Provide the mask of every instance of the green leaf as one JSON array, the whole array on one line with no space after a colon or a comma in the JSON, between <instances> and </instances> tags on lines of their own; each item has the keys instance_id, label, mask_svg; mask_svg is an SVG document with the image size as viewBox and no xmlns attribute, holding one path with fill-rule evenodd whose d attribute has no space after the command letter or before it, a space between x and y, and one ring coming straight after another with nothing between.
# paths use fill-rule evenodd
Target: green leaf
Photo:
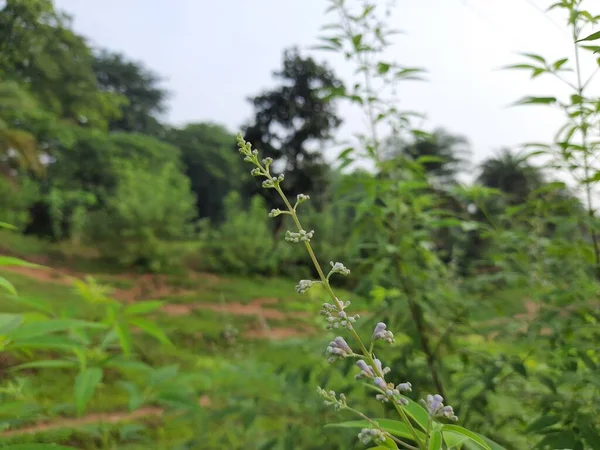
<instances>
[{"instance_id":1,"label":"green leaf","mask_svg":"<svg viewBox=\"0 0 600 450\"><path fill-rule=\"evenodd\" d=\"M545 64L546 62L545 58L539 55L531 53L520 53L521 55L535 60Z\"/></svg>"},{"instance_id":2,"label":"green leaf","mask_svg":"<svg viewBox=\"0 0 600 450\"><path fill-rule=\"evenodd\" d=\"M118 337L120 345L125 355L128 356L131 354L132 340L130 332L126 324L119 321L114 323L114 329Z\"/></svg>"},{"instance_id":3,"label":"green leaf","mask_svg":"<svg viewBox=\"0 0 600 450\"><path fill-rule=\"evenodd\" d=\"M158 385L166 381L170 380L176 376L179 370L179 366L176 364L172 365L168 365L154 370L150 376L149 385L154 386Z\"/></svg>"},{"instance_id":4,"label":"green leaf","mask_svg":"<svg viewBox=\"0 0 600 450\"><path fill-rule=\"evenodd\" d=\"M38 444L32 443L30 444L17 444L5 446L1 447L4 449L13 450L77 450L73 447L69 447L55 444Z\"/></svg>"},{"instance_id":5,"label":"green leaf","mask_svg":"<svg viewBox=\"0 0 600 450\"><path fill-rule=\"evenodd\" d=\"M417 158L416 161L418 164L435 163L446 163L447 159L437 156L429 155L425 155Z\"/></svg>"},{"instance_id":6,"label":"green leaf","mask_svg":"<svg viewBox=\"0 0 600 450\"><path fill-rule=\"evenodd\" d=\"M17 366L10 368L14 370L25 369L29 369L33 368L35 369L58 368L72 368L77 367L77 363L75 361L63 360L41 360L37 361L33 361L28 363L21 364Z\"/></svg>"},{"instance_id":7,"label":"green leaf","mask_svg":"<svg viewBox=\"0 0 600 450\"><path fill-rule=\"evenodd\" d=\"M429 450L441 450L442 448L442 433L438 430L434 430L431 434L429 445Z\"/></svg>"},{"instance_id":8,"label":"green leaf","mask_svg":"<svg viewBox=\"0 0 600 450\"><path fill-rule=\"evenodd\" d=\"M96 367L92 368L87 368L78 375L75 381L75 385L74 389L77 414L78 416L82 415L89 401L92 397L103 377L103 371L99 368Z\"/></svg>"},{"instance_id":9,"label":"green leaf","mask_svg":"<svg viewBox=\"0 0 600 450\"><path fill-rule=\"evenodd\" d=\"M455 425L448 424L444 424L441 428L443 432L447 431L451 431L457 434L460 434L468 438L472 441L478 444L482 448L486 450L492 450L490 446L478 435L462 427Z\"/></svg>"},{"instance_id":10,"label":"green leaf","mask_svg":"<svg viewBox=\"0 0 600 450\"><path fill-rule=\"evenodd\" d=\"M28 262L18 258L9 256L0 256L0 266L18 266L34 268L44 268L44 266Z\"/></svg>"},{"instance_id":11,"label":"green leaf","mask_svg":"<svg viewBox=\"0 0 600 450\"><path fill-rule=\"evenodd\" d=\"M14 286L5 278L1 276L0 277L0 287L3 288L13 295L17 295L17 292Z\"/></svg>"},{"instance_id":12,"label":"green leaf","mask_svg":"<svg viewBox=\"0 0 600 450\"><path fill-rule=\"evenodd\" d=\"M158 309L163 306L164 302L156 300L157 301L144 301L136 303L125 308L124 313L126 315L135 315L146 314L153 311Z\"/></svg>"},{"instance_id":13,"label":"green leaf","mask_svg":"<svg viewBox=\"0 0 600 450\"><path fill-rule=\"evenodd\" d=\"M6 335L17 328L22 324L23 320L23 316L16 314L0 314L0 335Z\"/></svg>"},{"instance_id":14,"label":"green leaf","mask_svg":"<svg viewBox=\"0 0 600 450\"><path fill-rule=\"evenodd\" d=\"M600 39L600 31L593 33L585 38L581 39L575 42L590 41L596 40Z\"/></svg>"},{"instance_id":15,"label":"green leaf","mask_svg":"<svg viewBox=\"0 0 600 450\"><path fill-rule=\"evenodd\" d=\"M567 61L568 63L568 58L564 58L559 60L558 60L553 64L553 68L556 70L560 69Z\"/></svg>"},{"instance_id":16,"label":"green leaf","mask_svg":"<svg viewBox=\"0 0 600 450\"><path fill-rule=\"evenodd\" d=\"M0 228L3 228L11 230L17 230L19 229L15 226L11 224L4 222L0 222Z\"/></svg>"},{"instance_id":17,"label":"green leaf","mask_svg":"<svg viewBox=\"0 0 600 450\"><path fill-rule=\"evenodd\" d=\"M450 450L454 448L459 448L464 443L470 439L462 434L458 434L451 431L443 431L443 437L446 444Z\"/></svg>"},{"instance_id":18,"label":"green leaf","mask_svg":"<svg viewBox=\"0 0 600 450\"><path fill-rule=\"evenodd\" d=\"M399 421L388 419L373 419L380 427L392 435L409 439L414 439L409 427L404 423ZM353 421L349 421L335 424L329 424L325 425L325 428L371 428L372 426L370 422L366 420L357 420ZM417 432L418 437L423 440L425 439L425 434L418 431Z\"/></svg>"},{"instance_id":19,"label":"green leaf","mask_svg":"<svg viewBox=\"0 0 600 450\"><path fill-rule=\"evenodd\" d=\"M403 408L410 418L411 418L424 430L426 430L429 420L429 416L426 410L422 406L415 402L411 399L407 397L403 396L409 403L405 406Z\"/></svg>"},{"instance_id":20,"label":"green leaf","mask_svg":"<svg viewBox=\"0 0 600 450\"><path fill-rule=\"evenodd\" d=\"M542 416L537 419L526 427L526 432L531 433L537 433L558 423L561 421L561 417L554 415L550 415L546 416Z\"/></svg>"},{"instance_id":21,"label":"green leaf","mask_svg":"<svg viewBox=\"0 0 600 450\"><path fill-rule=\"evenodd\" d=\"M139 328L147 334L153 337L159 341L164 344L171 344L170 340L164 332L159 326L152 322L142 318L136 318L134 319L130 319L130 323L135 326Z\"/></svg>"},{"instance_id":22,"label":"green leaf","mask_svg":"<svg viewBox=\"0 0 600 450\"><path fill-rule=\"evenodd\" d=\"M132 382L126 381L122 381L118 383L128 392L129 396L129 410L133 411L139 408L142 404L144 400L142 394L136 384Z\"/></svg>"},{"instance_id":23,"label":"green leaf","mask_svg":"<svg viewBox=\"0 0 600 450\"><path fill-rule=\"evenodd\" d=\"M358 34L353 36L352 37L352 42L355 50L358 51L360 50L362 40L363 36L362 34Z\"/></svg>"},{"instance_id":24,"label":"green leaf","mask_svg":"<svg viewBox=\"0 0 600 450\"><path fill-rule=\"evenodd\" d=\"M554 97L533 97L529 96L521 99L514 104L515 105L543 104L548 105L554 104L558 100Z\"/></svg>"},{"instance_id":25,"label":"green leaf","mask_svg":"<svg viewBox=\"0 0 600 450\"><path fill-rule=\"evenodd\" d=\"M391 65L387 63L379 62L377 66L378 73L383 75L390 71Z\"/></svg>"},{"instance_id":26,"label":"green leaf","mask_svg":"<svg viewBox=\"0 0 600 450\"><path fill-rule=\"evenodd\" d=\"M540 69L537 67L532 65L526 64L514 64L516 65L511 65L503 67L505 69L520 69L533 70Z\"/></svg>"},{"instance_id":27,"label":"green leaf","mask_svg":"<svg viewBox=\"0 0 600 450\"><path fill-rule=\"evenodd\" d=\"M103 324L94 322L75 319L47 319L49 320L31 322L19 327L19 329L12 332L9 337L15 341L19 340L26 339L47 335L56 332L82 328L94 328L98 329L107 327Z\"/></svg>"},{"instance_id":28,"label":"green leaf","mask_svg":"<svg viewBox=\"0 0 600 450\"><path fill-rule=\"evenodd\" d=\"M79 348L78 343L70 339L59 336L45 336L41 337L38 337L18 340L10 344L10 348L15 349L61 349L69 351Z\"/></svg>"}]
</instances>

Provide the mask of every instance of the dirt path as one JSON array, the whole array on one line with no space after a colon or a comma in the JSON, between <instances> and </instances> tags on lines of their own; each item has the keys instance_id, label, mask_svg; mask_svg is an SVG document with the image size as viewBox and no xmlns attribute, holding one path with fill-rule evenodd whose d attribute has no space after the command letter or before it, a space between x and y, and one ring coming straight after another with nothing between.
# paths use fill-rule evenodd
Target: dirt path
<instances>
[{"instance_id":1,"label":"dirt path","mask_svg":"<svg viewBox=\"0 0 600 450\"><path fill-rule=\"evenodd\" d=\"M289 327L272 327L267 324L267 320L283 321L284 320L311 317L309 312L284 312L273 307L280 301L273 297L255 299L249 303L234 302L216 303L197 302L193 303L167 303L160 310L170 316L185 316L197 310L208 310L236 316L249 316L258 318L263 326L253 329L247 330L244 335L252 339L283 339L304 336L311 334L316 330L305 326L301 329ZM135 284L131 288L123 289L114 288L110 294L118 300L129 303L149 298L158 298L170 296L180 296L192 294L196 291L170 286L166 277L161 275L150 275L125 274L115 276L116 279L131 281ZM86 274L80 273L67 269L59 269L47 267L39 268L12 266L2 268L11 272L20 274L44 282L71 285L74 279L84 279ZM190 273L190 279L202 279L211 283L219 282L220 278L215 274Z\"/></svg>"},{"instance_id":2,"label":"dirt path","mask_svg":"<svg viewBox=\"0 0 600 450\"><path fill-rule=\"evenodd\" d=\"M133 421L150 417L158 417L164 414L164 409L159 407L144 407L131 412L118 411L114 412L98 413L92 413L79 418L65 418L57 419L47 422L39 423L23 427L2 432L0 436L7 437L38 433L69 428L74 429L93 424L112 424ZM202 395L198 402L201 407L210 407L211 401L207 395Z\"/></svg>"},{"instance_id":3,"label":"dirt path","mask_svg":"<svg viewBox=\"0 0 600 450\"><path fill-rule=\"evenodd\" d=\"M112 424L144 418L156 416L161 416L164 412L162 408L154 407L145 407L132 412L93 413L80 418L66 419L60 419L49 422L36 424L25 427L2 432L0 436L7 437L38 433L67 428L79 428L86 425L103 423Z\"/></svg>"}]
</instances>

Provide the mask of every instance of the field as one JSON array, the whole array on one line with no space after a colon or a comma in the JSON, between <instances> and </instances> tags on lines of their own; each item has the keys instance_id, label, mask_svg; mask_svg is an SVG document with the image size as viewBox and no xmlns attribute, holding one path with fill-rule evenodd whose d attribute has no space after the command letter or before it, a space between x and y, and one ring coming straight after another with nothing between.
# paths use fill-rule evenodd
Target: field
<instances>
[{"instance_id":1,"label":"field","mask_svg":"<svg viewBox=\"0 0 600 450\"><path fill-rule=\"evenodd\" d=\"M43 268L5 267L0 273L14 284L20 296L0 295L0 306L5 313L20 313L31 311L28 301L43 299L65 314L84 319L97 319L97 308L84 301L72 282L90 276L100 285L110 288L110 296L128 305L155 299L163 302L161 308L150 316L152 321L166 332L173 345L158 344L155 340L134 333L134 349L138 359L158 367L176 365L180 371L197 375L194 383L199 407L193 418L179 418L151 400L131 409L129 395L116 376L107 375L84 416L78 417L65 405L72 401L72 376L60 369L23 370L20 374L26 382L28 393L44 407L43 420L23 421L3 434L5 443L55 442L93 449L124 448L129 449L146 448L151 441L153 448L174 448L194 436L206 445L197 448L218 448L225 444L232 448L242 448L245 441L268 443L281 427L296 423L319 432L325 412L311 413L320 402L314 391L320 378L333 376L322 352L332 335L325 331L318 313L323 292L304 297L295 293L293 280L255 277L249 278L194 272L163 275L106 272L82 260L54 265L47 255L35 254L36 243L23 238L17 248L27 260L45 264ZM478 308L479 318L469 339L482 345L488 341L499 349L505 347L498 338L498 330L506 330L509 324L526 323L529 314L535 314L533 305L524 303L518 292L501 292L494 301L487 300L484 308ZM348 292L341 291L360 311L365 302ZM348 431L330 430L323 435L326 443L330 434L353 436ZM3 361L4 371L10 371L15 362L10 359ZM372 319L366 314L363 321L368 328ZM231 433L215 433L217 427L223 430L231 429ZM77 267L88 266L88 271L82 272ZM16 254L13 245L9 253Z\"/></svg>"}]
</instances>

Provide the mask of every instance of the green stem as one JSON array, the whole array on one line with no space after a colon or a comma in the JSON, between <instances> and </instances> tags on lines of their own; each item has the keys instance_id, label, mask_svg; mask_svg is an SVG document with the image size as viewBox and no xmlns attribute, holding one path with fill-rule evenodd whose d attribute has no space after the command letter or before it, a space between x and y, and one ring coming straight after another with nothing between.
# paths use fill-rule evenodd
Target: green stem
<instances>
[{"instance_id":1,"label":"green stem","mask_svg":"<svg viewBox=\"0 0 600 450\"><path fill-rule=\"evenodd\" d=\"M387 436L388 436L396 442L404 446L409 449L414 450L418 450L418 448L411 445L392 435L384 429L380 427L378 423L359 411L353 408L346 405L343 408L348 410L356 414L367 421L376 428L383 432Z\"/></svg>"},{"instance_id":2,"label":"green stem","mask_svg":"<svg viewBox=\"0 0 600 450\"><path fill-rule=\"evenodd\" d=\"M268 167L264 167L258 160L258 156L254 155L251 160L259 169L261 173L268 180L272 182L275 189L282 199L299 232L304 230L298 217L296 211L281 188L278 181L271 175ZM304 243L321 281L325 287L328 293L340 312L344 310L344 305L336 295L315 254L309 242L305 241ZM426 450L413 425L405 411L397 402L393 401L394 406L398 413L409 428L414 439L418 446L418 450ZM367 348L353 326L349 326L349 330L360 347L365 358L372 367L376 368L373 355Z\"/></svg>"}]
</instances>

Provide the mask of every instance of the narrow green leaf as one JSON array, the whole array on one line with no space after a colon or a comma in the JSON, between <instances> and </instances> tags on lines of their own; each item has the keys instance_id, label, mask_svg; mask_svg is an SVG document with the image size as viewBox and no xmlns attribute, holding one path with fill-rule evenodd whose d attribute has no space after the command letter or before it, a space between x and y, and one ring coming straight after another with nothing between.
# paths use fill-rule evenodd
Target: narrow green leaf
<instances>
[{"instance_id":1,"label":"narrow green leaf","mask_svg":"<svg viewBox=\"0 0 600 450\"><path fill-rule=\"evenodd\" d=\"M18 365L11 368L12 370L29 369L36 369L59 368L72 368L77 367L77 363L75 361L61 360L40 360L38 361L34 361Z\"/></svg>"},{"instance_id":2,"label":"narrow green leaf","mask_svg":"<svg viewBox=\"0 0 600 450\"><path fill-rule=\"evenodd\" d=\"M143 398L142 394L139 389L135 383L127 381L122 381L118 383L126 390L129 395L129 410L133 411L137 409L141 406L143 402Z\"/></svg>"},{"instance_id":3,"label":"narrow green leaf","mask_svg":"<svg viewBox=\"0 0 600 450\"><path fill-rule=\"evenodd\" d=\"M143 318L134 318L129 320L131 324L139 328L147 334L153 337L159 341L164 344L171 344L170 340L164 332L159 326L154 323Z\"/></svg>"},{"instance_id":4,"label":"narrow green leaf","mask_svg":"<svg viewBox=\"0 0 600 450\"><path fill-rule=\"evenodd\" d=\"M25 261L19 258L8 256L0 256L0 266L18 266L34 268L45 268L43 266Z\"/></svg>"},{"instance_id":5,"label":"narrow green leaf","mask_svg":"<svg viewBox=\"0 0 600 450\"><path fill-rule=\"evenodd\" d=\"M543 430L552 426L560 422L562 417L555 415L549 415L547 416L542 416L537 419L526 427L526 432L536 434Z\"/></svg>"},{"instance_id":6,"label":"narrow green leaf","mask_svg":"<svg viewBox=\"0 0 600 450\"><path fill-rule=\"evenodd\" d=\"M600 39L600 31L593 33L585 38L581 39L575 42L589 41L592 41Z\"/></svg>"},{"instance_id":7,"label":"narrow green leaf","mask_svg":"<svg viewBox=\"0 0 600 450\"><path fill-rule=\"evenodd\" d=\"M462 434L463 436L467 437L472 441L476 443L484 449L487 450L492 450L490 446L478 435L462 427L455 425L448 424L444 424L441 428L443 432L447 431L451 431L458 434Z\"/></svg>"},{"instance_id":8,"label":"narrow green leaf","mask_svg":"<svg viewBox=\"0 0 600 450\"><path fill-rule=\"evenodd\" d=\"M11 230L17 230L19 229L15 226L11 224L4 222L0 222L0 228L10 229Z\"/></svg>"},{"instance_id":9,"label":"narrow green leaf","mask_svg":"<svg viewBox=\"0 0 600 450\"><path fill-rule=\"evenodd\" d=\"M442 448L442 434L440 430L436 430L431 433L431 435L429 445L429 450L441 450Z\"/></svg>"},{"instance_id":10,"label":"narrow green leaf","mask_svg":"<svg viewBox=\"0 0 600 450\"><path fill-rule=\"evenodd\" d=\"M9 450L77 450L73 447L69 447L55 444L30 443L28 444L16 444L4 446L1 448Z\"/></svg>"},{"instance_id":11,"label":"narrow green leaf","mask_svg":"<svg viewBox=\"0 0 600 450\"><path fill-rule=\"evenodd\" d=\"M16 341L19 340L32 338L47 335L56 332L82 328L94 328L99 329L107 327L104 324L88 321L73 319L49 319L45 321L39 321L27 323L11 333L10 338Z\"/></svg>"},{"instance_id":12,"label":"narrow green leaf","mask_svg":"<svg viewBox=\"0 0 600 450\"><path fill-rule=\"evenodd\" d=\"M555 62L554 61L553 67L555 70L559 70L567 61L568 63L568 58L565 58L558 60Z\"/></svg>"},{"instance_id":13,"label":"narrow green leaf","mask_svg":"<svg viewBox=\"0 0 600 450\"><path fill-rule=\"evenodd\" d=\"M10 343L10 349L62 349L68 351L72 351L80 347L77 342L61 336L55 336L50 335L24 339Z\"/></svg>"},{"instance_id":14,"label":"narrow green leaf","mask_svg":"<svg viewBox=\"0 0 600 450\"><path fill-rule=\"evenodd\" d=\"M524 97L515 103L515 105L541 104L549 105L553 104L557 102L557 99L554 97Z\"/></svg>"},{"instance_id":15,"label":"narrow green leaf","mask_svg":"<svg viewBox=\"0 0 600 450\"><path fill-rule=\"evenodd\" d=\"M155 310L159 309L165 303L162 301L142 301L126 307L124 311L124 315L135 315L146 314Z\"/></svg>"},{"instance_id":16,"label":"narrow green leaf","mask_svg":"<svg viewBox=\"0 0 600 450\"><path fill-rule=\"evenodd\" d=\"M5 278L1 276L0 277L0 287L5 289L6 290L11 294L16 296L17 292L14 286Z\"/></svg>"},{"instance_id":17,"label":"narrow green leaf","mask_svg":"<svg viewBox=\"0 0 600 450\"><path fill-rule=\"evenodd\" d=\"M545 58L539 55L531 53L520 53L521 55L535 60L545 64L546 62Z\"/></svg>"},{"instance_id":18,"label":"narrow green leaf","mask_svg":"<svg viewBox=\"0 0 600 450\"><path fill-rule=\"evenodd\" d=\"M23 316L16 314L0 314L0 335L7 335L12 331L16 329L22 324L23 320Z\"/></svg>"},{"instance_id":19,"label":"narrow green leaf","mask_svg":"<svg viewBox=\"0 0 600 450\"><path fill-rule=\"evenodd\" d=\"M119 339L120 345L125 355L128 356L131 354L132 340L130 332L126 324L119 321L114 323L114 329Z\"/></svg>"},{"instance_id":20,"label":"narrow green leaf","mask_svg":"<svg viewBox=\"0 0 600 450\"><path fill-rule=\"evenodd\" d=\"M89 401L92 397L103 377L103 373L101 369L96 367L91 368L87 368L80 373L76 378L74 387L76 407L78 416L82 415Z\"/></svg>"},{"instance_id":21,"label":"narrow green leaf","mask_svg":"<svg viewBox=\"0 0 600 450\"><path fill-rule=\"evenodd\" d=\"M513 64L515 65L504 66L503 69L509 69L507 70L518 69L533 70L538 69L538 67L528 64Z\"/></svg>"}]
</instances>

